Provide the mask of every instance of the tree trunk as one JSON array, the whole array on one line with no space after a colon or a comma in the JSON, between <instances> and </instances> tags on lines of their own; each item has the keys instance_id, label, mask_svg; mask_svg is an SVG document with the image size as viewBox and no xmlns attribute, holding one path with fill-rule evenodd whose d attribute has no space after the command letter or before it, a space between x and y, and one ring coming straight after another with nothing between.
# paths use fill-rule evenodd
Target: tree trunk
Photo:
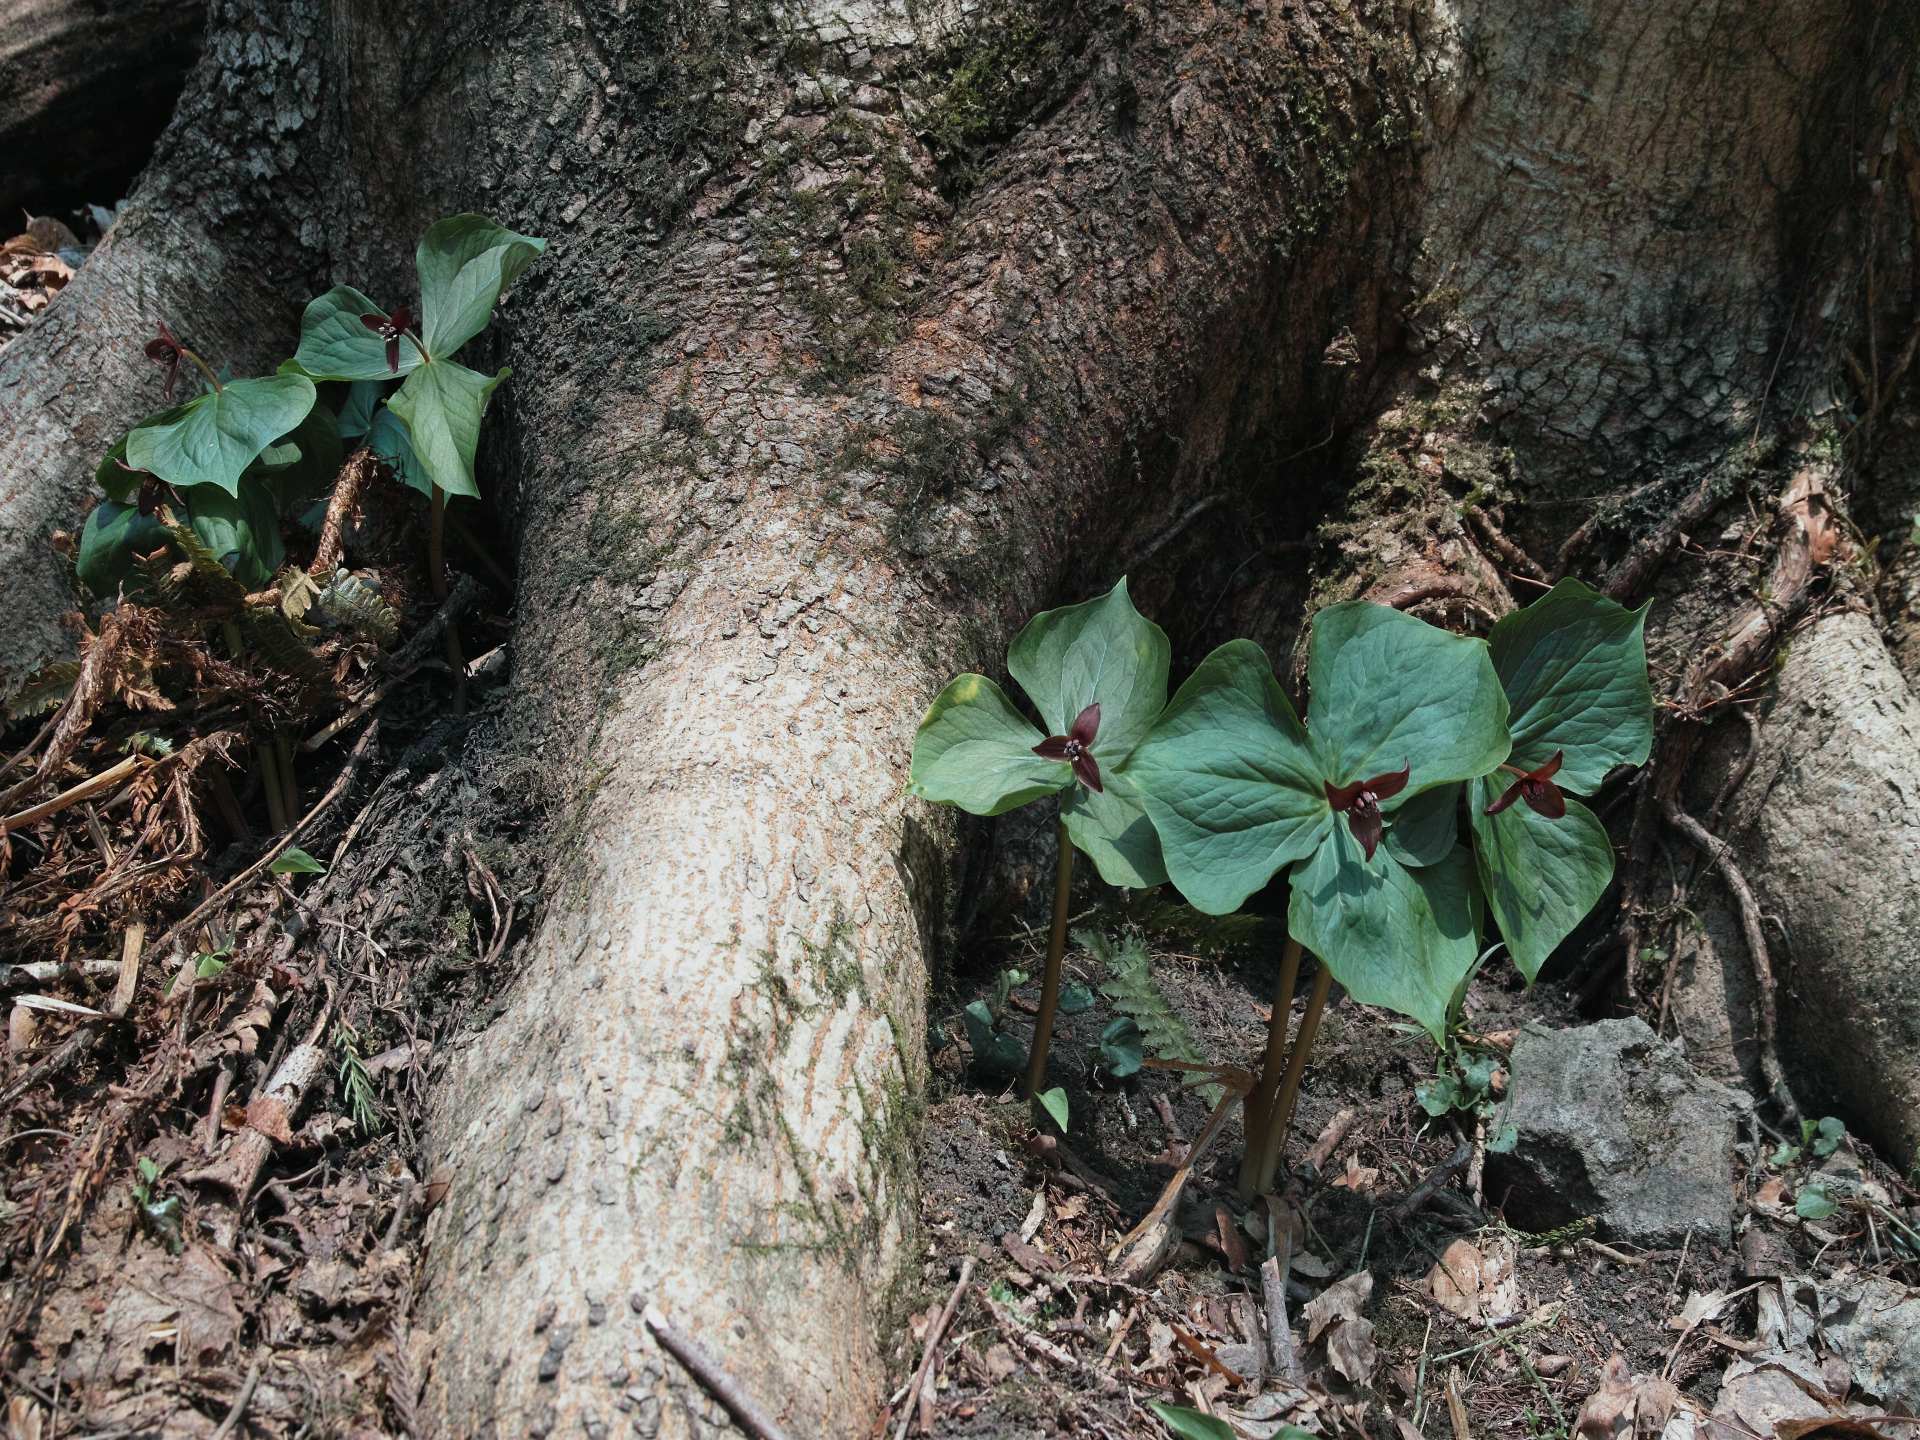
<instances>
[{"instance_id":1,"label":"tree trunk","mask_svg":"<svg viewBox=\"0 0 1920 1440\"><path fill-rule=\"evenodd\" d=\"M11 226L21 210L68 219L67 212L89 202L110 206L126 195L173 111L187 73L198 56L207 8L197 0L0 0L0 226Z\"/></svg>"},{"instance_id":2,"label":"tree trunk","mask_svg":"<svg viewBox=\"0 0 1920 1440\"><path fill-rule=\"evenodd\" d=\"M1103 584L1124 566L1187 653L1230 623L1291 637L1307 603L1363 592L1485 623L1530 549L1642 590L1672 546L1659 525L1697 491L1703 508L1786 483L1771 447L1800 431L1857 291L1845 265L1856 151L1880 144L1911 37L1882 35L1884 6L1775 0L1678 13L1662 1L984 7L527 5L410 23L369 4L230 4L128 220L37 329L0 355L0 432L20 478L0 503L0 561L22 602L0 658L18 677L58 648L59 572L38 547L50 523L73 523L104 439L145 406L135 343L162 317L247 360L291 348L291 302L329 275L402 297L411 238L437 212L474 207L553 242L504 307L494 346L515 371L496 408L489 458L519 546L513 702L466 767L493 778L537 769L551 818L543 909L491 1028L462 1045L436 1093L432 1147L453 1177L433 1224L425 1297L434 1407L448 1433L706 1433L720 1424L640 1327L649 1300L714 1353L798 1435L866 1434L884 1394L887 1296L908 1260L927 968L954 911L952 823L900 798L915 720L952 669L993 668L1026 613ZM1734 607L1669 575L1662 634L1676 661L1721 638ZM1254 562L1310 535L1314 564ZM279 42L257 55L248 28L272 8Z\"/></svg>"}]
</instances>

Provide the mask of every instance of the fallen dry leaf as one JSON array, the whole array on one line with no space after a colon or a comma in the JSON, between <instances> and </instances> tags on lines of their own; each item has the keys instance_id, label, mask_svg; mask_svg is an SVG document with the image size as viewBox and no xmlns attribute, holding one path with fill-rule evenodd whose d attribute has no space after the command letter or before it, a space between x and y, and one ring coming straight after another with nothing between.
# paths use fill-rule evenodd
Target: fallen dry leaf
<instances>
[{"instance_id":1,"label":"fallen dry leaf","mask_svg":"<svg viewBox=\"0 0 1920 1440\"><path fill-rule=\"evenodd\" d=\"M7 1429L6 1440L41 1440L43 1432L43 1416L38 1405L28 1397L16 1395L9 1399L7 1410Z\"/></svg>"},{"instance_id":2,"label":"fallen dry leaf","mask_svg":"<svg viewBox=\"0 0 1920 1440\"><path fill-rule=\"evenodd\" d=\"M1516 1271L1516 1246L1511 1236L1496 1235L1482 1248L1463 1238L1452 1243L1426 1277L1426 1288L1436 1303L1462 1320L1474 1323L1505 1320L1518 1312L1520 1307Z\"/></svg>"},{"instance_id":3,"label":"fallen dry leaf","mask_svg":"<svg viewBox=\"0 0 1920 1440\"><path fill-rule=\"evenodd\" d=\"M1362 1270L1337 1282L1303 1308L1311 1344L1326 1336L1328 1357L1337 1372L1354 1384L1368 1384L1378 1360L1373 1325L1360 1314L1373 1289L1372 1273Z\"/></svg>"},{"instance_id":4,"label":"fallen dry leaf","mask_svg":"<svg viewBox=\"0 0 1920 1440\"><path fill-rule=\"evenodd\" d=\"M1600 1387L1584 1403L1575 1424L1575 1434L1588 1440L1648 1440L1663 1433L1680 1397L1676 1385L1663 1378L1631 1374L1623 1356L1617 1353L1610 1358L1602 1373Z\"/></svg>"},{"instance_id":5,"label":"fallen dry leaf","mask_svg":"<svg viewBox=\"0 0 1920 1440\"><path fill-rule=\"evenodd\" d=\"M1371 1189L1380 1175L1377 1167L1362 1166L1356 1155L1348 1154L1344 1172L1333 1180L1334 1187L1345 1188L1356 1193L1362 1193Z\"/></svg>"}]
</instances>

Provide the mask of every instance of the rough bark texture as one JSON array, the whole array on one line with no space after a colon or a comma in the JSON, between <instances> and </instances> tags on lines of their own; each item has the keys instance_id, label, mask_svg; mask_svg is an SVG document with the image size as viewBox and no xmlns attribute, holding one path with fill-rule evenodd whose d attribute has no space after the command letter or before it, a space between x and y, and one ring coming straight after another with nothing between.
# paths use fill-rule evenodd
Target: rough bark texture
<instances>
[{"instance_id":1,"label":"rough bark texture","mask_svg":"<svg viewBox=\"0 0 1920 1440\"><path fill-rule=\"evenodd\" d=\"M22 667L56 648L57 572L37 548L54 516L76 517L102 437L145 407L127 392L151 320L202 315L216 354L290 349L287 304L334 277L404 296L411 239L434 213L474 207L551 240L485 342L516 373L495 407L488 468L507 492L522 578L511 723L494 764L537 770L553 811L549 894L491 1028L460 1047L439 1089L432 1147L453 1178L434 1225L421 1317L432 1351L428 1395L447 1433L707 1433L722 1423L645 1335L639 1305L653 1301L800 1435L866 1434L884 1385L876 1325L906 1246L926 964L952 907L950 822L900 798L915 718L953 668L994 668L1018 619L1150 559L1160 599L1205 573L1215 610L1169 621L1194 638L1222 607L1287 634L1308 587L1245 538L1319 531L1315 589L1453 606L1478 624L1512 601L1474 515L1507 502L1544 556L1627 474L1654 486L1603 524L1595 554L1610 557L1705 477L1776 485L1746 451L1781 374L1821 223L1808 197L1852 156L1829 78L1873 31L1876 5L1596 3L1035 5L525 5L414 19L359 0L274 7L218 6L209 52L128 221L42 327L0 357L0 441L23 455L0 511L0 570L29 577L0 664Z\"/></svg>"},{"instance_id":2,"label":"rough bark texture","mask_svg":"<svg viewBox=\"0 0 1920 1440\"><path fill-rule=\"evenodd\" d=\"M188 71L199 54L207 13L201 0L0 0L0 218L0 224L11 224L22 209L68 218L63 212L89 202L109 206L127 194L173 111Z\"/></svg>"},{"instance_id":3,"label":"rough bark texture","mask_svg":"<svg viewBox=\"0 0 1920 1440\"><path fill-rule=\"evenodd\" d=\"M1324 327L1312 304L1281 304L1279 286L1320 259L1319 218L1344 211L1357 165L1327 175L1271 107L1231 105L1235 91L1281 94L1308 73L1340 127L1363 105L1349 87L1369 69L1390 77L1396 35L1305 21L1279 27L1193 5L1180 13L1181 72L1153 59L1164 33L1087 37L1057 108L990 164L958 206L935 191L932 159L902 114L941 101L914 94L947 46L990 42L867 15L822 16L814 84L792 71L790 41L744 57L766 96L746 133L778 137L721 175L665 244L640 251L616 206L587 211L513 302L520 315L604 292L609 272L643 298L658 348L603 364L587 337L600 312L530 331L514 347L518 408L526 615L518 677L534 726L593 777L568 895L526 952L511 1014L461 1058L442 1094L442 1133L459 1166L426 1297L439 1357L434 1393L452 1429L612 1423L622 1407L692 1425L625 1297L648 1297L712 1347L801 1434L857 1434L882 1397L876 1323L910 1215L912 1114L922 1074L923 957L945 907L946 822L898 801L918 711L953 667L992 665L1014 620L1148 525L1206 493L1222 450L1262 424L1294 382L1247 377L1244 361L1286 326ZM1112 484L1171 428L1184 447L1155 494ZM502 1292L553 1305L557 1376L524 1310L488 1302ZM1088 71L1095 59L1127 71L1123 100Z\"/></svg>"}]
</instances>

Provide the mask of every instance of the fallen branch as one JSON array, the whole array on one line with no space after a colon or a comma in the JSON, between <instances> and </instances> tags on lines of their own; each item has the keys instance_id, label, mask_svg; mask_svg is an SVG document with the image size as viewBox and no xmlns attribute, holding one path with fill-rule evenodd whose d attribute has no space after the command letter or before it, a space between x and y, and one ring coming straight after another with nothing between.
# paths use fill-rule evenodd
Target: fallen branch
<instances>
[{"instance_id":1,"label":"fallen branch","mask_svg":"<svg viewBox=\"0 0 1920 1440\"><path fill-rule=\"evenodd\" d=\"M963 1263L958 1282L945 1305L928 1330L922 1358L908 1389L900 1421L894 1432L894 1440L903 1440L910 1420L916 1409L931 1399L922 1393L931 1377L933 1364L941 1338L952 1321L962 1296L970 1282L975 1264L973 1257L968 1257ZM923 1434L929 1428L923 1424Z\"/></svg>"},{"instance_id":2,"label":"fallen branch","mask_svg":"<svg viewBox=\"0 0 1920 1440\"><path fill-rule=\"evenodd\" d=\"M337 477L325 516L313 560L307 568L308 574L315 577L327 575L337 568L342 553L344 525L357 504L362 489L377 471L378 460L364 444L347 457Z\"/></svg>"},{"instance_id":3,"label":"fallen branch","mask_svg":"<svg viewBox=\"0 0 1920 1440\"><path fill-rule=\"evenodd\" d=\"M676 1331L657 1307L649 1301L643 1311L644 1323L657 1341L725 1408L736 1423L754 1440L786 1440L785 1434L741 1388L738 1382L726 1372L694 1341Z\"/></svg>"},{"instance_id":4,"label":"fallen branch","mask_svg":"<svg viewBox=\"0 0 1920 1440\"><path fill-rule=\"evenodd\" d=\"M82 781L44 802L0 819L0 835L22 828L114 788L140 770L144 756L129 756L102 772ZM150 763L155 770L167 760Z\"/></svg>"}]
</instances>

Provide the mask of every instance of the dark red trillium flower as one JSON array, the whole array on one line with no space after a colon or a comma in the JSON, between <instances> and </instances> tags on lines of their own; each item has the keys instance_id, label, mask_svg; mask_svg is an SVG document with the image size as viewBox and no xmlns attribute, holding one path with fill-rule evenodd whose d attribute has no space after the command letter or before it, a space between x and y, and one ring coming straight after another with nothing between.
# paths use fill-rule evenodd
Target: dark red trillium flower
<instances>
[{"instance_id":1,"label":"dark red trillium flower","mask_svg":"<svg viewBox=\"0 0 1920 1440\"><path fill-rule=\"evenodd\" d=\"M1402 770L1341 786L1322 781L1327 800L1334 812L1347 814L1350 831L1362 847L1366 860L1371 861L1384 832L1379 802L1399 794L1408 782L1411 766L1403 766Z\"/></svg>"},{"instance_id":2,"label":"dark red trillium flower","mask_svg":"<svg viewBox=\"0 0 1920 1440\"><path fill-rule=\"evenodd\" d=\"M1067 735L1049 737L1033 748L1033 753L1046 759L1070 763L1076 777L1091 790L1097 793L1104 791L1099 769L1091 750L1100 724L1100 704L1096 702L1087 706L1076 718Z\"/></svg>"},{"instance_id":3,"label":"dark red trillium flower","mask_svg":"<svg viewBox=\"0 0 1920 1440\"><path fill-rule=\"evenodd\" d=\"M141 477L137 500L138 512L143 516L152 516L163 501L179 504L179 497L175 490L150 472L136 469L114 456L114 463L124 472Z\"/></svg>"},{"instance_id":4,"label":"dark red trillium flower","mask_svg":"<svg viewBox=\"0 0 1920 1440\"><path fill-rule=\"evenodd\" d=\"M373 313L361 315L363 326L382 337L386 344L386 358L390 372L397 373L401 335L411 326L413 319L409 307L400 306L390 316Z\"/></svg>"},{"instance_id":5,"label":"dark red trillium flower","mask_svg":"<svg viewBox=\"0 0 1920 1440\"><path fill-rule=\"evenodd\" d=\"M1560 819L1566 814L1566 801L1563 793L1551 778L1561 767L1565 751L1559 749L1550 760L1533 771L1524 773L1484 810L1487 815L1498 814L1522 797L1531 809L1549 819Z\"/></svg>"},{"instance_id":6,"label":"dark red trillium flower","mask_svg":"<svg viewBox=\"0 0 1920 1440\"><path fill-rule=\"evenodd\" d=\"M159 322L157 337L147 342L143 351L149 359L165 365L167 369L164 395L167 401L171 402L185 350L164 322Z\"/></svg>"}]
</instances>

